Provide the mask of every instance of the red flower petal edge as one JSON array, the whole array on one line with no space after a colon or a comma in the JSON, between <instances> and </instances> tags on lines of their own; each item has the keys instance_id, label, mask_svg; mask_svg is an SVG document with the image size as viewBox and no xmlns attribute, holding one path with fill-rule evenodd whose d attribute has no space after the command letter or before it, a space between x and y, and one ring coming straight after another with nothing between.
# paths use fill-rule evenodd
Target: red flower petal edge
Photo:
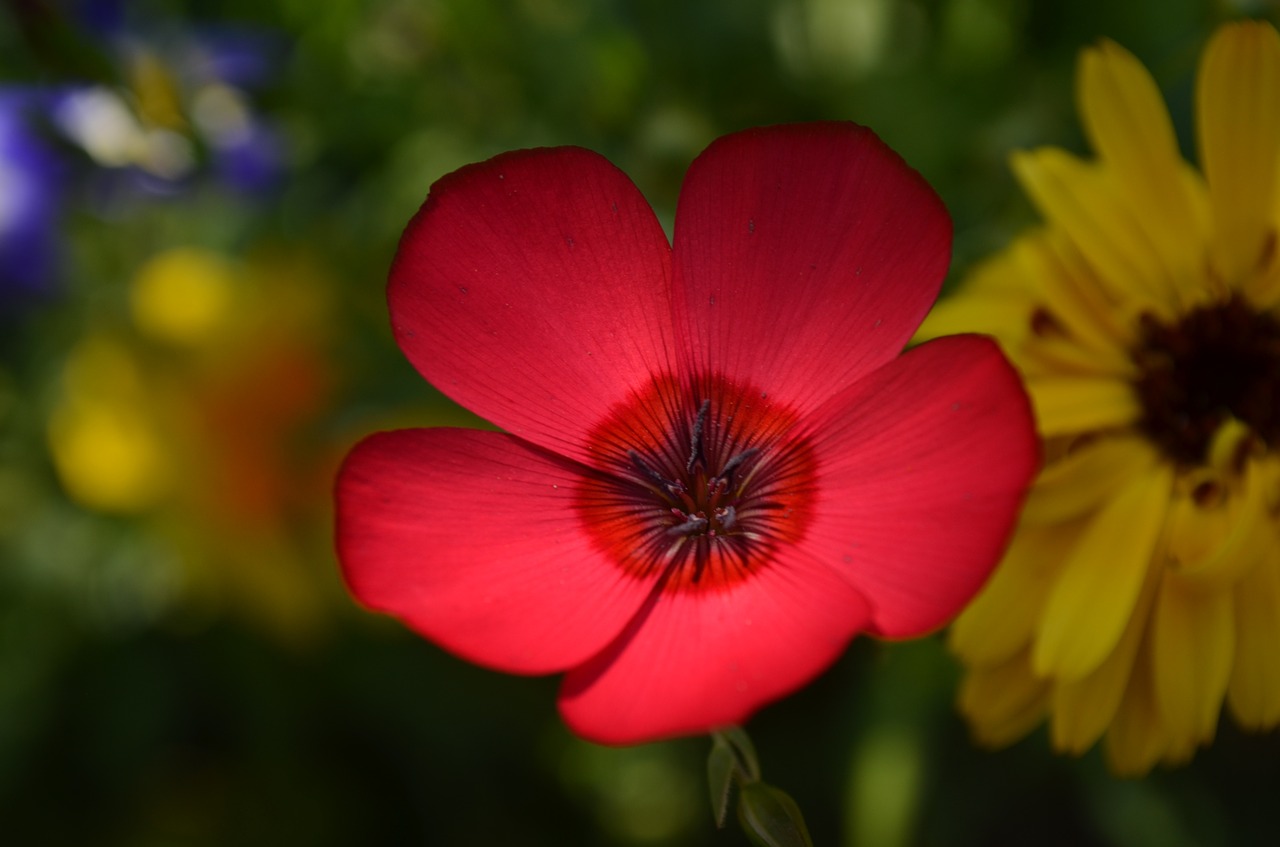
<instances>
[{"instance_id":1,"label":"red flower petal edge","mask_svg":"<svg viewBox=\"0 0 1280 847\"><path fill-rule=\"evenodd\" d=\"M973 336L941 340L898 356L937 293L949 254L951 222L929 186L868 130L851 124L827 123L750 130L718 140L691 165L677 210L674 252L634 185L601 157L572 147L508 153L441 179L407 229L387 286L393 326L405 354L440 390L510 431L418 430L376 434L354 448L337 485L337 547L349 588L367 606L397 616L438 644L473 662L516 673L567 672L559 704L566 722L585 738L627 744L736 724L820 674L861 630L895 638L925 633L954 615L982 583L1002 550L1036 465L1037 444L1025 392L993 344Z\"/></svg>"},{"instance_id":2,"label":"red flower petal edge","mask_svg":"<svg viewBox=\"0 0 1280 847\"><path fill-rule=\"evenodd\" d=\"M468 660L510 672L535 674L562 671L584 662L616 638L650 593L655 578L638 579L623 572L593 545L576 516L574 502L582 477L581 468L508 435L493 432L440 428L377 433L362 441L348 457L341 471L337 502L337 548L351 591L370 607L396 615L425 636Z\"/></svg>"}]
</instances>

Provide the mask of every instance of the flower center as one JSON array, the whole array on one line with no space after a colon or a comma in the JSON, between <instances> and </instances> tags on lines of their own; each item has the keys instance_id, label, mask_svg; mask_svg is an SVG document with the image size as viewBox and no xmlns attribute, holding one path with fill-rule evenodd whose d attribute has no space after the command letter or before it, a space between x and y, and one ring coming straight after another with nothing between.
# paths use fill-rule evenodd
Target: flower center
<instances>
[{"instance_id":1,"label":"flower center","mask_svg":"<svg viewBox=\"0 0 1280 847\"><path fill-rule=\"evenodd\" d=\"M798 541L808 521L814 489L814 459L809 441L795 431L796 415L753 387L739 385L717 375L684 382L670 377L661 378L610 413L591 438L592 452L599 457L599 474L587 480L579 492L579 511L589 532L600 547L626 571L640 577L663 572L667 590L729 585L766 566L778 544Z\"/></svg>"},{"instance_id":2,"label":"flower center","mask_svg":"<svg viewBox=\"0 0 1280 847\"><path fill-rule=\"evenodd\" d=\"M1192 311L1173 324L1164 324L1149 314L1141 317L1141 339L1132 356L1141 373L1134 383L1144 411L1140 427L1173 460L1184 467L1204 463L1215 432L1232 416L1249 427L1269 448L1280 443L1280 321L1268 314L1255 311L1241 296L1233 295L1229 300Z\"/></svg>"}]
</instances>

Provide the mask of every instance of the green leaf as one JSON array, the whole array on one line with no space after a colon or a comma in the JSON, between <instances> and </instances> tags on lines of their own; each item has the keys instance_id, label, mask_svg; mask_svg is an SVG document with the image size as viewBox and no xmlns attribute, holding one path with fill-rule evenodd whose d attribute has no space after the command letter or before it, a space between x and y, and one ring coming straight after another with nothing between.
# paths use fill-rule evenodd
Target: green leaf
<instances>
[{"instance_id":1,"label":"green leaf","mask_svg":"<svg viewBox=\"0 0 1280 847\"><path fill-rule=\"evenodd\" d=\"M751 782L741 784L738 803L738 816L744 830L753 843L762 847L814 847L798 805L790 796L779 789L761 782Z\"/></svg>"},{"instance_id":2,"label":"green leaf","mask_svg":"<svg viewBox=\"0 0 1280 847\"><path fill-rule=\"evenodd\" d=\"M718 828L723 828L726 820L733 784L739 770L737 756L729 743L717 734L713 739L713 745L707 762L708 778L713 815Z\"/></svg>"}]
</instances>

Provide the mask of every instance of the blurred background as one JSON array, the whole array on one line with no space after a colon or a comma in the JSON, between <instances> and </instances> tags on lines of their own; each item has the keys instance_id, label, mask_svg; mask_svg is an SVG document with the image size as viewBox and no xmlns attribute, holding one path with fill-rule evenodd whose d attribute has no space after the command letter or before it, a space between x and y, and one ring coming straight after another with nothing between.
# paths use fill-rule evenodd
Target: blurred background
<instances>
[{"instance_id":1,"label":"blurred background","mask_svg":"<svg viewBox=\"0 0 1280 847\"><path fill-rule=\"evenodd\" d=\"M401 230L435 179L460 165L517 147L576 143L602 152L631 175L669 226L684 168L713 137L752 125L837 117L870 125L935 185L956 218L955 277L1033 219L1005 166L1009 150L1048 143L1083 151L1072 87L1076 51L1105 35L1135 51L1164 88L1189 153L1191 84L1198 52L1216 23L1245 14L1280 19L1275 3L1180 0L296 0L107 1L9 0L0 7L0 841L12 845L741 845L745 836L713 828L705 781L706 738L620 750L573 739L555 715L556 680L505 677L469 666L354 605L344 594L330 545L332 475L346 449L372 429L472 422L422 382L392 344L383 297L384 276ZM1044 731L998 754L973 749L951 704L958 672L939 638L892 646L861 639L822 680L751 721L767 779L798 799L818 845L1269 845L1280 770L1280 737L1240 735L1225 721L1217 743L1186 768L1128 782L1109 777L1096 752L1078 760L1051 756Z\"/></svg>"}]
</instances>

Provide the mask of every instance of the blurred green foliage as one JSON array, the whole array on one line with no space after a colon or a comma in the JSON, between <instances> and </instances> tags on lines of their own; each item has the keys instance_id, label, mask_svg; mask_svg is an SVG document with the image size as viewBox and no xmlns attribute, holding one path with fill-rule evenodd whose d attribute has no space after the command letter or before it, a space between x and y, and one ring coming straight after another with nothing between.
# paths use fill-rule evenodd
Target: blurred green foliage
<instances>
[{"instance_id":1,"label":"blurred green foliage","mask_svg":"<svg viewBox=\"0 0 1280 847\"><path fill-rule=\"evenodd\" d=\"M1275 4L1184 0L651 0L221 0L113 3L10 1L0 12L0 81L57 93L96 85L159 129L138 55L157 56L180 115L160 140L194 152L191 174L161 186L132 186L140 167L111 164L53 126L46 138L67 161L58 231L58 271L39 295L4 302L0 334L0 841L16 845L741 844L742 834L713 827L704 786L705 738L614 751L572 739L554 713L555 680L506 677L473 668L350 604L329 549L329 479L343 451L364 432L394 425L475 422L424 385L395 349L387 327L382 283L400 231L437 177L460 165L517 147L574 143L601 151L631 175L669 226L684 167L715 136L750 125L841 118L870 125L936 186L956 218L956 274L1033 219L1004 165L1010 149L1051 143L1081 149L1071 87L1076 51L1101 36L1123 43L1149 66L1167 93L1189 155L1190 85L1198 50L1217 21L1243 14L1276 15ZM770 778L798 800L818 845L997 844L1199 845L1269 843L1269 804L1280 781L1280 737L1242 737L1225 724L1219 742L1186 769L1128 783L1108 777L1095 754L1078 761L1052 757L1042 733L998 754L973 749L950 705L957 673L937 638L900 646L863 641L811 688L763 712L750 727ZM237 299L196 316L159 331L139 315L139 271L173 249L195 249L232 278ZM201 102L238 104L278 133L283 157L270 184L242 192L216 174L217 133L187 120ZM186 36L228 28L264 35L270 74L223 100L200 100L210 81L180 71ZM167 477L153 498L111 499L148 449Z\"/></svg>"}]
</instances>

